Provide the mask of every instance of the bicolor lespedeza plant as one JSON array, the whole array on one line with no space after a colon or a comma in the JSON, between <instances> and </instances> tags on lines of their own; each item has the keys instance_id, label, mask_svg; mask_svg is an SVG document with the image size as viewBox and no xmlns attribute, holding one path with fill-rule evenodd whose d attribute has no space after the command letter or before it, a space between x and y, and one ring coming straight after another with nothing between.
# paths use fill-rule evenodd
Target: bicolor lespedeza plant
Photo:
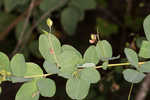
<instances>
[{"instance_id":1,"label":"bicolor lespedeza plant","mask_svg":"<svg viewBox=\"0 0 150 100\"><path fill-rule=\"evenodd\" d=\"M40 95L46 97L50 97L54 96L56 91L56 87L55 82L51 79L46 77L55 74L59 76L67 79L66 88L66 92L71 99L76 99L80 100L85 98L88 94L90 87L90 85L96 83L101 80L101 76L99 71L96 70L103 67L106 71L108 67L117 66L130 65L134 67L128 67L128 69L124 69L123 74L125 80L131 83L137 83L141 82L146 75L146 73L150 72L150 61L140 62L139 63L138 56L144 58L150 58L150 14L144 21L144 29L146 36L147 40L144 40L142 44L138 55L135 51L129 48L124 49L125 54L129 62L125 63L109 64L109 61L120 57L113 57L113 54L111 44L106 40L99 40L97 35L91 35L91 39L90 42L95 44L88 47L83 56L74 47L65 44L61 45L60 41L51 33L51 27L53 23L49 18L47 21L47 25L49 26L50 32L44 31L43 29L43 34L40 35L39 40L39 50L41 54L45 60L43 66L47 74L44 74L40 66L32 62L25 62L25 57L21 54L17 54L13 56L11 60L7 57L4 53L0 52L0 83L7 81L11 81L12 83L23 82L25 83L21 86L16 95L15 100L38 100ZM101 61L104 63L100 66L96 66ZM0 92L2 91L0 87Z\"/></svg>"}]
</instances>

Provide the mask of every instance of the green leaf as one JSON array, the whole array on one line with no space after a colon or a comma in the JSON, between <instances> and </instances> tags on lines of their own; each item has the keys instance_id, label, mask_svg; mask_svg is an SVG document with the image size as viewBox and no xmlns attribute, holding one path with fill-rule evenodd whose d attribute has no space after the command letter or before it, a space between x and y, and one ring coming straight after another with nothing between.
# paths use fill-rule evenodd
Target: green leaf
<instances>
[{"instance_id":1,"label":"green leaf","mask_svg":"<svg viewBox=\"0 0 150 100\"><path fill-rule=\"evenodd\" d=\"M66 51L67 50L75 52L81 59L82 57L82 56L80 52L70 45L62 45L62 51Z\"/></svg>"},{"instance_id":2,"label":"green leaf","mask_svg":"<svg viewBox=\"0 0 150 100\"><path fill-rule=\"evenodd\" d=\"M7 28L12 22L16 17L15 15L9 13L5 13L1 11L0 12L0 24L1 22L0 27L0 32L2 32L6 30Z\"/></svg>"},{"instance_id":3,"label":"green leaf","mask_svg":"<svg viewBox=\"0 0 150 100\"><path fill-rule=\"evenodd\" d=\"M62 68L68 67L67 68L72 66L76 66L80 61L79 57L76 52L68 50L67 50L63 52L62 53L59 57L59 64L61 67Z\"/></svg>"},{"instance_id":4,"label":"green leaf","mask_svg":"<svg viewBox=\"0 0 150 100\"><path fill-rule=\"evenodd\" d=\"M136 52L131 49L127 48L125 48L124 51L126 56L128 60L131 64L132 65L137 68L139 68L138 61L138 57L136 53Z\"/></svg>"},{"instance_id":5,"label":"green leaf","mask_svg":"<svg viewBox=\"0 0 150 100\"><path fill-rule=\"evenodd\" d=\"M35 81L31 81L31 82L24 83L19 90L16 95L15 100L38 100L39 99L39 95L38 90L36 84L36 82Z\"/></svg>"},{"instance_id":6,"label":"green leaf","mask_svg":"<svg viewBox=\"0 0 150 100\"><path fill-rule=\"evenodd\" d=\"M39 6L41 10L44 10L42 11L46 12L54 8L60 4L62 2L59 0L43 0L40 4L40 6ZM58 8L57 7L57 9L58 9Z\"/></svg>"},{"instance_id":7,"label":"green leaf","mask_svg":"<svg viewBox=\"0 0 150 100\"><path fill-rule=\"evenodd\" d=\"M18 5L24 4L28 2L28 0L15 0L15 3L14 0L4 0L4 5L7 12L10 12L11 11Z\"/></svg>"},{"instance_id":8,"label":"green leaf","mask_svg":"<svg viewBox=\"0 0 150 100\"><path fill-rule=\"evenodd\" d=\"M144 30L147 40L149 40L150 42L150 15L148 15L145 19L143 24Z\"/></svg>"},{"instance_id":9,"label":"green leaf","mask_svg":"<svg viewBox=\"0 0 150 100\"><path fill-rule=\"evenodd\" d=\"M23 76L27 69L24 57L22 54L16 54L11 60L10 64L11 66L10 65L13 75L18 76Z\"/></svg>"},{"instance_id":10,"label":"green leaf","mask_svg":"<svg viewBox=\"0 0 150 100\"><path fill-rule=\"evenodd\" d=\"M146 75L142 73L132 69L127 69L123 71L123 75L126 81L133 83L138 83L142 81L145 76Z\"/></svg>"},{"instance_id":11,"label":"green leaf","mask_svg":"<svg viewBox=\"0 0 150 100\"><path fill-rule=\"evenodd\" d=\"M76 29L77 25L79 21L82 16L82 12L77 8L72 6L67 8L66 8L62 11L61 16L61 23L64 29L68 34L69 35L73 35Z\"/></svg>"},{"instance_id":12,"label":"green leaf","mask_svg":"<svg viewBox=\"0 0 150 100\"><path fill-rule=\"evenodd\" d=\"M26 73L24 75L25 77L28 76L43 75L43 72L39 65L36 64L31 62L27 62L29 63L26 63L27 69ZM37 78L35 77L34 79L39 79L39 77Z\"/></svg>"},{"instance_id":13,"label":"green leaf","mask_svg":"<svg viewBox=\"0 0 150 100\"><path fill-rule=\"evenodd\" d=\"M19 77L11 76L10 79L12 82L13 83L20 83L30 81L32 80L28 78Z\"/></svg>"},{"instance_id":14,"label":"green leaf","mask_svg":"<svg viewBox=\"0 0 150 100\"><path fill-rule=\"evenodd\" d=\"M103 41L98 41L97 46L96 44L96 48L97 54L100 59L100 60L105 61L108 59L106 58L111 58L112 56L112 48L109 42L105 40L101 40Z\"/></svg>"},{"instance_id":15,"label":"green leaf","mask_svg":"<svg viewBox=\"0 0 150 100\"><path fill-rule=\"evenodd\" d=\"M91 46L85 51L84 56L84 61L87 63L92 63L97 64L99 62L99 58L97 54L95 46Z\"/></svg>"},{"instance_id":16,"label":"green leaf","mask_svg":"<svg viewBox=\"0 0 150 100\"><path fill-rule=\"evenodd\" d=\"M97 66L93 63L86 63L82 64L78 64L77 67L80 68L86 68L93 67Z\"/></svg>"},{"instance_id":17,"label":"green leaf","mask_svg":"<svg viewBox=\"0 0 150 100\"><path fill-rule=\"evenodd\" d=\"M139 52L139 56L143 58L150 58L150 42L148 41L143 41Z\"/></svg>"},{"instance_id":18,"label":"green leaf","mask_svg":"<svg viewBox=\"0 0 150 100\"><path fill-rule=\"evenodd\" d=\"M44 68L47 73L57 74L59 71L58 66L56 66L56 64L48 62L49 61L45 61L43 65Z\"/></svg>"},{"instance_id":19,"label":"green leaf","mask_svg":"<svg viewBox=\"0 0 150 100\"><path fill-rule=\"evenodd\" d=\"M101 78L101 77L98 71L94 68L85 68L81 70L80 73L80 78L83 80L85 80L89 82L90 83L97 83Z\"/></svg>"},{"instance_id":20,"label":"green leaf","mask_svg":"<svg viewBox=\"0 0 150 100\"><path fill-rule=\"evenodd\" d=\"M45 59L45 60L49 61L53 63L57 63L56 58L57 58L57 54L58 56L61 52L61 45L58 39L53 35L49 33L45 32L47 34L44 34L40 35L39 42L39 50L41 54Z\"/></svg>"},{"instance_id":21,"label":"green leaf","mask_svg":"<svg viewBox=\"0 0 150 100\"><path fill-rule=\"evenodd\" d=\"M109 37L114 34L117 34L118 30L118 26L115 24L113 24L109 22L108 21L101 18L97 18L96 21L97 24L96 27L97 28L100 30L100 36L103 37Z\"/></svg>"},{"instance_id":22,"label":"green leaf","mask_svg":"<svg viewBox=\"0 0 150 100\"><path fill-rule=\"evenodd\" d=\"M108 61L104 61L102 65L103 66L102 69L107 70L109 62Z\"/></svg>"},{"instance_id":23,"label":"green leaf","mask_svg":"<svg viewBox=\"0 0 150 100\"><path fill-rule=\"evenodd\" d=\"M96 2L93 0L71 0L70 4L71 6L75 6L79 8L84 11L85 10L93 9L96 8Z\"/></svg>"},{"instance_id":24,"label":"green leaf","mask_svg":"<svg viewBox=\"0 0 150 100\"><path fill-rule=\"evenodd\" d=\"M50 79L46 78L41 78L43 79L39 79L37 82L37 86L39 90L41 95L45 97L50 97L54 96L54 95L56 91L56 86L54 81Z\"/></svg>"},{"instance_id":25,"label":"green leaf","mask_svg":"<svg viewBox=\"0 0 150 100\"><path fill-rule=\"evenodd\" d=\"M2 52L0 52L0 70L4 69L9 72L11 72L10 64L8 56Z\"/></svg>"},{"instance_id":26,"label":"green leaf","mask_svg":"<svg viewBox=\"0 0 150 100\"><path fill-rule=\"evenodd\" d=\"M90 83L84 80L79 79L75 78L72 78L68 80L66 84L66 91L69 97L73 99L84 99L88 94L88 92L90 87Z\"/></svg>"},{"instance_id":27,"label":"green leaf","mask_svg":"<svg viewBox=\"0 0 150 100\"><path fill-rule=\"evenodd\" d=\"M142 72L148 72L146 73L150 72L150 61L149 61L147 62L146 62L140 66L139 70Z\"/></svg>"}]
</instances>

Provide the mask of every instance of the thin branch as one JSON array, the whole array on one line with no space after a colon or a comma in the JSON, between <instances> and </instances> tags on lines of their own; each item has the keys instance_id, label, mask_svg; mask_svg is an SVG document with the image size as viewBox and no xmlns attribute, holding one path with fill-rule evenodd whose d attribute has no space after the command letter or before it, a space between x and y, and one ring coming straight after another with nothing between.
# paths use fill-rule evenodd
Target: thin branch
<instances>
[{"instance_id":1,"label":"thin branch","mask_svg":"<svg viewBox=\"0 0 150 100\"><path fill-rule=\"evenodd\" d=\"M0 32L0 40L4 40L5 38L8 34L18 23L24 19L24 17L26 17L28 13L29 9L28 7L27 10L26 10L19 16L14 20L12 22L1 34ZM40 4L42 0L39 0L35 2L34 7L34 8Z\"/></svg>"},{"instance_id":2,"label":"thin branch","mask_svg":"<svg viewBox=\"0 0 150 100\"><path fill-rule=\"evenodd\" d=\"M132 82L130 89L128 97L128 100L132 99L131 98L131 94L133 89L133 85L134 85Z\"/></svg>"},{"instance_id":3,"label":"thin branch","mask_svg":"<svg viewBox=\"0 0 150 100\"><path fill-rule=\"evenodd\" d=\"M23 49L27 42L27 43L30 37L31 34L32 34L32 31L40 24L40 22L42 22L47 16L50 16L51 12L55 11L57 9L61 7L68 2L68 0L61 0L60 3L56 6L54 8L52 8L42 15L38 21L31 28L26 34L26 37L24 37L24 41L20 44L21 47L20 47L20 50ZM17 51L13 52L16 53ZM19 50L18 51L19 51Z\"/></svg>"},{"instance_id":4,"label":"thin branch","mask_svg":"<svg viewBox=\"0 0 150 100\"><path fill-rule=\"evenodd\" d=\"M131 63L120 63L118 64L108 64L108 67L112 67L123 66L131 65ZM24 76L24 78L31 78L40 77L44 77L49 76L54 74L44 74L42 75L34 75L28 76ZM99 69L103 67L104 66L98 66L94 68ZM139 65L146 63L144 62L139 62Z\"/></svg>"},{"instance_id":5,"label":"thin branch","mask_svg":"<svg viewBox=\"0 0 150 100\"><path fill-rule=\"evenodd\" d=\"M19 39L15 48L13 52L12 51L12 56L18 51L19 47L21 44L23 40L26 28L29 22L30 17L32 13L32 11L34 7L35 0L32 0L31 2L28 10L28 14L25 20L25 21L22 32L20 34Z\"/></svg>"}]
</instances>

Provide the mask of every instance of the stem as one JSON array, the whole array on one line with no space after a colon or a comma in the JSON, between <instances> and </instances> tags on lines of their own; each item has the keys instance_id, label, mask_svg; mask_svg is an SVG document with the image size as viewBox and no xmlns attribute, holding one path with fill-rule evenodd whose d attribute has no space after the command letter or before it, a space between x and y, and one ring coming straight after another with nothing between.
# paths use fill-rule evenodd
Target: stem
<instances>
[{"instance_id":1,"label":"stem","mask_svg":"<svg viewBox=\"0 0 150 100\"><path fill-rule=\"evenodd\" d=\"M132 82L130 89L128 97L128 100L130 100L131 94L133 88L133 84Z\"/></svg>"},{"instance_id":2,"label":"stem","mask_svg":"<svg viewBox=\"0 0 150 100\"><path fill-rule=\"evenodd\" d=\"M118 64L108 64L108 67L112 67L121 66L131 65L131 63L120 63ZM144 62L139 62L139 65L146 63ZM104 66L98 66L95 68L102 68Z\"/></svg>"},{"instance_id":3,"label":"stem","mask_svg":"<svg viewBox=\"0 0 150 100\"><path fill-rule=\"evenodd\" d=\"M28 76L24 76L24 78L31 78L42 77L46 77L51 75L53 74L44 74L40 75L34 75Z\"/></svg>"},{"instance_id":4,"label":"stem","mask_svg":"<svg viewBox=\"0 0 150 100\"><path fill-rule=\"evenodd\" d=\"M46 77L51 75L53 74L44 74L40 75L34 75L28 76L24 76L24 78L31 78L42 77ZM122 66L131 65L131 63L120 63L118 64L108 64L108 67L113 67ZM104 67L102 66L98 66L94 68L96 68L96 69ZM139 65L146 63L144 62L139 62Z\"/></svg>"}]
</instances>

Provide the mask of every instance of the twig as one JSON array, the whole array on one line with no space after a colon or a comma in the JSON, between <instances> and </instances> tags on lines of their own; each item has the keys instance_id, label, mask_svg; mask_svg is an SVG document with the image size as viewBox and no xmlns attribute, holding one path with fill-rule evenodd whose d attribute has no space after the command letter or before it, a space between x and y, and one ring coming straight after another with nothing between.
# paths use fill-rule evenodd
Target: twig
<instances>
[{"instance_id":1,"label":"twig","mask_svg":"<svg viewBox=\"0 0 150 100\"><path fill-rule=\"evenodd\" d=\"M20 34L19 39L15 48L13 52L12 51L12 56L18 51L19 47L21 44L23 40L24 34L27 26L29 22L30 17L32 13L32 11L34 7L35 0L32 0L29 7L28 12L28 14L25 20L25 21L22 32Z\"/></svg>"},{"instance_id":2,"label":"twig","mask_svg":"<svg viewBox=\"0 0 150 100\"><path fill-rule=\"evenodd\" d=\"M19 16L14 20L12 22L1 34L0 32L0 40L6 39L5 38L8 34L19 22L23 20L25 16L27 16L29 9L29 8L26 10ZM41 2L43 0L39 0L35 2L34 7L38 6Z\"/></svg>"},{"instance_id":3,"label":"twig","mask_svg":"<svg viewBox=\"0 0 150 100\"><path fill-rule=\"evenodd\" d=\"M135 98L135 100L145 100L147 94L150 88L150 74L148 74L145 78L142 84L141 85L141 86Z\"/></svg>"},{"instance_id":4,"label":"twig","mask_svg":"<svg viewBox=\"0 0 150 100\"><path fill-rule=\"evenodd\" d=\"M130 100L133 87L134 84L132 82L130 89L128 97L128 100Z\"/></svg>"},{"instance_id":5,"label":"twig","mask_svg":"<svg viewBox=\"0 0 150 100\"><path fill-rule=\"evenodd\" d=\"M61 0L59 4L53 8L52 8L41 16L39 20L35 23L27 33L23 43L22 44L20 48L23 49L26 44L28 41L32 32L40 23L42 21L48 16L50 16L51 12L52 12L61 7L69 1L67 0Z\"/></svg>"}]
</instances>

